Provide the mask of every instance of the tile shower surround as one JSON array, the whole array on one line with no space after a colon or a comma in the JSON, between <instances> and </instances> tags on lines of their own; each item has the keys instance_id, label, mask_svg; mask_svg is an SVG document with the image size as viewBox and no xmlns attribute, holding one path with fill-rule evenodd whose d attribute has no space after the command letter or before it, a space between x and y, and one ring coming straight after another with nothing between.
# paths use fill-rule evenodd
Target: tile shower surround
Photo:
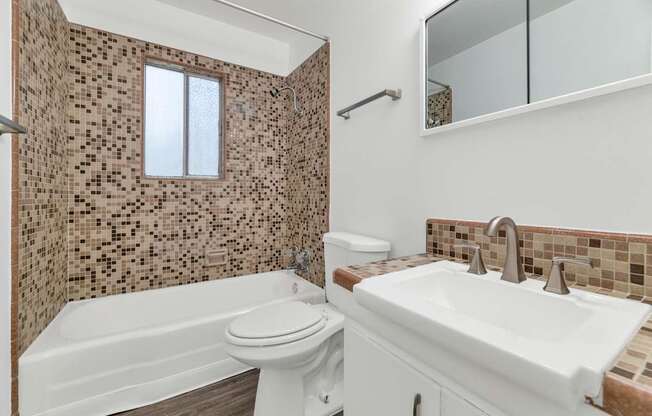
<instances>
[{"instance_id":1,"label":"tile shower surround","mask_svg":"<svg viewBox=\"0 0 652 416\"><path fill-rule=\"evenodd\" d=\"M17 250L12 256L14 315L15 326L12 335L16 355L20 355L31 342L59 311L66 301L66 256L67 189L66 174L68 163L66 156L65 95L68 88L66 81L67 45L67 22L62 10L55 0L24 0L13 4L15 29L14 42L18 56L14 57L15 85L15 117L28 129L28 134L20 137L15 141L13 194L16 199L14 213L18 215L13 226L13 245Z\"/></svg>"},{"instance_id":2,"label":"tile shower surround","mask_svg":"<svg viewBox=\"0 0 652 416\"><path fill-rule=\"evenodd\" d=\"M288 263L287 250L293 244L308 243L318 259L317 264L323 270L322 248L308 239L290 241L290 228L299 229L304 219L312 221L320 234L327 220L328 192L315 195L309 207L293 207L302 200L292 196L304 179L311 183L304 189L317 192L327 188L328 162L316 161L318 169L296 161L326 157L317 147L328 144L328 134L319 136L309 129L324 126L312 120L325 119L328 100L327 75L309 73L313 70L328 70L328 45L319 51L288 77L299 92L302 103L317 97L321 102L309 104L307 120L294 121L287 97L275 98L269 94L270 87L286 83L285 78L185 52L77 25L71 25L70 32L68 119L69 196L68 237L68 300L84 299L281 269ZM180 180L144 178L142 174L142 66L145 57L168 61L223 76L225 99L225 178L221 180ZM205 267L205 250L219 248L228 250L228 263L215 267ZM304 137L319 137L305 146L294 146L298 142L305 142ZM309 279L322 284L324 279L311 275ZM300 219L289 219L293 213L301 213ZM307 84L318 79L317 88Z\"/></svg>"},{"instance_id":3,"label":"tile shower surround","mask_svg":"<svg viewBox=\"0 0 652 416\"><path fill-rule=\"evenodd\" d=\"M327 43L287 77L288 85L294 86L300 101L301 115L294 114L291 102L287 101L286 112L289 116L287 122L289 146L288 178L288 229L290 246L308 248L313 254L311 268L303 277L323 288L325 275L322 237L329 229L328 219L329 197L329 95L329 46Z\"/></svg>"}]
</instances>

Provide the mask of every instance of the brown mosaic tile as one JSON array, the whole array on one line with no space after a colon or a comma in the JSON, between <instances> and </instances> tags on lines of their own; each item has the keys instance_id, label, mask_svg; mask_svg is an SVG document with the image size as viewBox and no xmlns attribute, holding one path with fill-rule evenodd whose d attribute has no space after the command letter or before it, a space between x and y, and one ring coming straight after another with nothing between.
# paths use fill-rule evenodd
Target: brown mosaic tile
<instances>
[{"instance_id":1,"label":"brown mosaic tile","mask_svg":"<svg viewBox=\"0 0 652 416\"><path fill-rule=\"evenodd\" d=\"M429 96L427 102L427 110L428 120L426 121L429 128L449 124L453 122L452 103L453 98L452 89L448 88Z\"/></svg>"},{"instance_id":2,"label":"brown mosaic tile","mask_svg":"<svg viewBox=\"0 0 652 416\"><path fill-rule=\"evenodd\" d=\"M289 144L288 149L289 155L287 176L288 184L288 212L287 216L290 245L309 249L313 255L312 267L303 277L319 286L324 287L325 268L322 237L329 229L329 142L330 130L329 109L330 101L329 97L330 89L329 45L327 44L316 52L286 78L286 83L295 88L301 107L301 115L295 115L289 99L285 111L289 115L287 123Z\"/></svg>"},{"instance_id":3,"label":"brown mosaic tile","mask_svg":"<svg viewBox=\"0 0 652 416\"><path fill-rule=\"evenodd\" d=\"M403 270L443 260L443 258L426 254L418 254L420 255L409 256L374 262L362 265L353 265L336 269L333 275L334 282L339 285L351 291L354 285L366 278Z\"/></svg>"},{"instance_id":4,"label":"brown mosaic tile","mask_svg":"<svg viewBox=\"0 0 652 416\"><path fill-rule=\"evenodd\" d=\"M628 234L529 226L519 226L520 234L521 253L525 271L529 275L542 275L547 276L550 270L552 257L557 256L589 257L593 260L594 268L571 265L566 265L567 280L602 289L619 291L644 296L648 287L652 296L652 279L646 277L651 274L648 261L652 256L648 255L648 245L652 240L652 236L635 235L630 238ZM484 223L465 221L437 219L430 219L427 223L427 250L429 254L445 257L454 260L465 260L466 253L453 249L454 245L462 243L473 243L481 246L483 257L487 264L498 267L502 266L504 260L505 240L500 238L492 239L484 236ZM464 227L469 230L468 234L458 232Z\"/></svg>"},{"instance_id":5,"label":"brown mosaic tile","mask_svg":"<svg viewBox=\"0 0 652 416\"><path fill-rule=\"evenodd\" d=\"M56 0L23 0L16 4L19 10L18 25L20 29L18 34L17 99L15 103L17 118L29 131L18 140L18 182L16 191L18 195L17 254L17 272L13 278L17 285L17 352L19 356L59 311L66 301L66 220L67 206L65 110L66 97L67 21Z\"/></svg>"},{"instance_id":6,"label":"brown mosaic tile","mask_svg":"<svg viewBox=\"0 0 652 416\"><path fill-rule=\"evenodd\" d=\"M315 266L308 278L323 286L323 249L317 238L327 228L328 186L328 132L326 128L328 95L328 46L324 47L286 79L270 74L150 43L72 24L70 30L68 119L69 165L68 299L76 300L282 269L287 263L287 252L290 245L308 246L315 254ZM225 104L225 179L218 181L203 181L142 178L142 80L143 64L145 56L172 62L196 70L220 73L224 77ZM289 97L275 98L268 93L271 88L285 83L294 84L305 107L305 115L296 118L289 106ZM205 251L226 248L228 261L222 266L206 267Z\"/></svg>"},{"instance_id":7,"label":"brown mosaic tile","mask_svg":"<svg viewBox=\"0 0 652 416\"><path fill-rule=\"evenodd\" d=\"M12 153L11 157L12 169L11 196L12 200L11 221L11 303L10 307L11 319L10 361L11 415L14 416L18 414L18 365L20 333L18 323L18 300L20 295L18 278L19 272L19 256L18 252L19 238L19 213L17 208L19 203L19 135L12 135ZM11 49L13 88L12 94L13 104L13 119L19 121L19 91L17 87L20 83L19 58L20 8L19 0L12 0L11 6L12 18L12 44Z\"/></svg>"}]
</instances>

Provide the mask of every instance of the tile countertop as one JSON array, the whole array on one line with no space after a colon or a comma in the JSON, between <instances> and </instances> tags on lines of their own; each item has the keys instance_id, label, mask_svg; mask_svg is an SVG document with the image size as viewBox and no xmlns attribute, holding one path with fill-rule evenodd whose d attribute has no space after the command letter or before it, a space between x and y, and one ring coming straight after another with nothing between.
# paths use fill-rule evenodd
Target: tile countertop
<instances>
[{"instance_id":1,"label":"tile countertop","mask_svg":"<svg viewBox=\"0 0 652 416\"><path fill-rule=\"evenodd\" d=\"M612 369L605 375L604 384L604 399L603 410L614 416L648 416L652 414L652 316L642 327L639 332L627 346ZM443 260L445 258L424 254L420 254L361 265L343 267L336 270L332 275L335 283L351 291L354 285L366 278L372 277L419 266ZM652 297L642 298L638 296L631 296L625 293L595 287L569 283L570 287L616 297L626 298L647 303L652 305Z\"/></svg>"}]
</instances>

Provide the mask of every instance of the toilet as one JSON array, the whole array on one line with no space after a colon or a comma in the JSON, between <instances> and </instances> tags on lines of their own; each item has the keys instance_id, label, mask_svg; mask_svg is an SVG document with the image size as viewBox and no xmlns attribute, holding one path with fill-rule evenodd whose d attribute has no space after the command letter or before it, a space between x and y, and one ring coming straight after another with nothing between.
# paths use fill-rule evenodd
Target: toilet
<instances>
[{"instance_id":1,"label":"toilet","mask_svg":"<svg viewBox=\"0 0 652 416\"><path fill-rule=\"evenodd\" d=\"M292 301L256 309L234 320L226 329L227 353L235 359L260 370L254 416L331 416L341 411L343 406L343 327L345 318L332 303L312 305L296 301ZM336 268L386 259L390 250L390 243L381 240L349 233L334 232L323 235L326 278L326 298L334 287L331 274Z\"/></svg>"}]
</instances>

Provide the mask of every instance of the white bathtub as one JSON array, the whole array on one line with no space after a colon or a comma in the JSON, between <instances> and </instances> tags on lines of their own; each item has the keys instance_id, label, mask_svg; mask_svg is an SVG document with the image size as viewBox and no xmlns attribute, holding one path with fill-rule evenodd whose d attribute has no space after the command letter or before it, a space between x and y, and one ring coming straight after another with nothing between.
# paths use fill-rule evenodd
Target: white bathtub
<instances>
[{"instance_id":1,"label":"white bathtub","mask_svg":"<svg viewBox=\"0 0 652 416\"><path fill-rule=\"evenodd\" d=\"M19 359L19 403L21 416L103 416L153 403L229 377L250 369L227 356L224 350L224 330L230 321L241 314L260 306L297 299L312 303L324 303L324 293L322 289L298 277L293 272L281 271L176 287L68 303L59 314Z\"/></svg>"}]
</instances>

